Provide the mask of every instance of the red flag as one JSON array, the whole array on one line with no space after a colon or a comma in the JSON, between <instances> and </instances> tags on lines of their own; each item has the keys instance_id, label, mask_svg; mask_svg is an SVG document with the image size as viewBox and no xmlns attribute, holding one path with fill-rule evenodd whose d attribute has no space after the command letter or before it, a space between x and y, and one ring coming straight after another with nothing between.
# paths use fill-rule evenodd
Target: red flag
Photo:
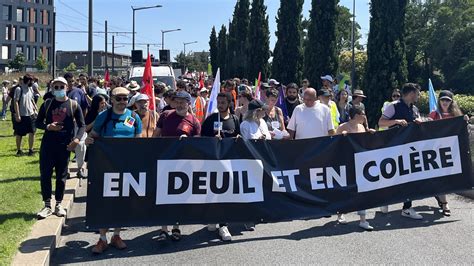
<instances>
[{"instance_id":1,"label":"red flag","mask_svg":"<svg viewBox=\"0 0 474 266\"><path fill-rule=\"evenodd\" d=\"M149 99L149 110L155 110L155 100L153 82L152 70L150 54L148 54L143 76L142 81L142 88L140 92L140 93L148 95Z\"/></svg>"},{"instance_id":2,"label":"red flag","mask_svg":"<svg viewBox=\"0 0 474 266\"><path fill-rule=\"evenodd\" d=\"M205 84L204 86L204 76L202 73L200 76L199 83L199 87L200 89L204 88Z\"/></svg>"},{"instance_id":3,"label":"red flag","mask_svg":"<svg viewBox=\"0 0 474 266\"><path fill-rule=\"evenodd\" d=\"M107 88L110 82L110 74L108 69L106 69L104 77L104 88Z\"/></svg>"}]
</instances>

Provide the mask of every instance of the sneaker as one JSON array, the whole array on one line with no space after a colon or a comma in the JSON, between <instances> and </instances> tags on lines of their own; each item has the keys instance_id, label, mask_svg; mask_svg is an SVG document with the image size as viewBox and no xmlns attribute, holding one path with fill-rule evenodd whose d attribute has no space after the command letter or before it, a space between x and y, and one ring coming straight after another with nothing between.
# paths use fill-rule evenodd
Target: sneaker
<instances>
[{"instance_id":1,"label":"sneaker","mask_svg":"<svg viewBox=\"0 0 474 266\"><path fill-rule=\"evenodd\" d=\"M17 157L25 155L24 154L22 150L18 150L16 154Z\"/></svg>"},{"instance_id":2,"label":"sneaker","mask_svg":"<svg viewBox=\"0 0 474 266\"><path fill-rule=\"evenodd\" d=\"M228 230L227 226L224 226L219 228L219 236L221 237L222 241L230 241L232 240L232 236Z\"/></svg>"},{"instance_id":3,"label":"sneaker","mask_svg":"<svg viewBox=\"0 0 474 266\"><path fill-rule=\"evenodd\" d=\"M107 242L101 239L100 238L96 245L92 248L92 252L95 254L102 254L108 247L108 246Z\"/></svg>"},{"instance_id":4,"label":"sneaker","mask_svg":"<svg viewBox=\"0 0 474 266\"><path fill-rule=\"evenodd\" d=\"M34 155L34 151L31 149L30 148L27 155L29 156L33 156Z\"/></svg>"},{"instance_id":5,"label":"sneaker","mask_svg":"<svg viewBox=\"0 0 474 266\"><path fill-rule=\"evenodd\" d=\"M207 231L213 232L217 230L217 224L208 224L207 228L209 230Z\"/></svg>"},{"instance_id":6,"label":"sneaker","mask_svg":"<svg viewBox=\"0 0 474 266\"><path fill-rule=\"evenodd\" d=\"M360 227L367 231L372 231L374 228L371 226L370 225L366 220L365 222L361 222L359 223L359 227Z\"/></svg>"},{"instance_id":7,"label":"sneaker","mask_svg":"<svg viewBox=\"0 0 474 266\"><path fill-rule=\"evenodd\" d=\"M37 218L40 219L44 219L51 215L52 215L53 212L52 211L51 207L45 206L41 211L37 213Z\"/></svg>"},{"instance_id":8,"label":"sneaker","mask_svg":"<svg viewBox=\"0 0 474 266\"><path fill-rule=\"evenodd\" d=\"M385 214L387 214L389 210L388 208L388 204L387 206L382 206L380 207L380 211Z\"/></svg>"},{"instance_id":9,"label":"sneaker","mask_svg":"<svg viewBox=\"0 0 474 266\"><path fill-rule=\"evenodd\" d=\"M82 169L78 171L77 174L77 178L83 179L87 179L87 176L83 174L84 170Z\"/></svg>"},{"instance_id":10,"label":"sneaker","mask_svg":"<svg viewBox=\"0 0 474 266\"><path fill-rule=\"evenodd\" d=\"M418 220L423 219L422 215L418 214L413 208L408 208L410 209L406 209L402 210L401 214L402 216Z\"/></svg>"},{"instance_id":11,"label":"sneaker","mask_svg":"<svg viewBox=\"0 0 474 266\"><path fill-rule=\"evenodd\" d=\"M345 218L343 214L338 214L337 222L340 224L346 225L348 223Z\"/></svg>"},{"instance_id":12,"label":"sneaker","mask_svg":"<svg viewBox=\"0 0 474 266\"><path fill-rule=\"evenodd\" d=\"M117 249L122 250L126 248L127 248L127 246L124 242L119 235L114 235L111 240L109 244Z\"/></svg>"},{"instance_id":13,"label":"sneaker","mask_svg":"<svg viewBox=\"0 0 474 266\"><path fill-rule=\"evenodd\" d=\"M64 207L60 204L59 204L57 205L56 205L54 213L57 215L55 216L61 217L65 217L66 215L66 211Z\"/></svg>"},{"instance_id":14,"label":"sneaker","mask_svg":"<svg viewBox=\"0 0 474 266\"><path fill-rule=\"evenodd\" d=\"M244 225L246 230L249 231L255 231L255 224L253 223L247 223L245 224Z\"/></svg>"}]
</instances>

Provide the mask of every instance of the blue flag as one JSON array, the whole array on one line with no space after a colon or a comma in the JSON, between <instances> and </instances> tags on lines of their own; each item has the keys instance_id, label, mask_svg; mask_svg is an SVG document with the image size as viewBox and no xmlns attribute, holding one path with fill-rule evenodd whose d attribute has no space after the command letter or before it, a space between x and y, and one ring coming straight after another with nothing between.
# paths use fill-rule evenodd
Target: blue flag
<instances>
[{"instance_id":1,"label":"blue flag","mask_svg":"<svg viewBox=\"0 0 474 266\"><path fill-rule=\"evenodd\" d=\"M434 111L438 111L437 108L437 98L435 92L435 91L432 84L431 79L429 79L429 105L430 113Z\"/></svg>"}]
</instances>

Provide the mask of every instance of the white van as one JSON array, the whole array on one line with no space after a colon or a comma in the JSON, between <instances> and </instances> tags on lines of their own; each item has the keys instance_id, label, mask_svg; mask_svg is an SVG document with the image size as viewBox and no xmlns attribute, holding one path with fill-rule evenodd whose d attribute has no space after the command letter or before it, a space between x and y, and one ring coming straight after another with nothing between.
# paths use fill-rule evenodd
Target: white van
<instances>
[{"instance_id":1,"label":"white van","mask_svg":"<svg viewBox=\"0 0 474 266\"><path fill-rule=\"evenodd\" d=\"M176 90L176 84L174 72L172 66L166 65L152 65L152 71L153 81L155 84L158 80L164 83L173 90ZM129 80L135 80L141 87L143 75L145 68L144 66L131 66L129 70Z\"/></svg>"}]
</instances>

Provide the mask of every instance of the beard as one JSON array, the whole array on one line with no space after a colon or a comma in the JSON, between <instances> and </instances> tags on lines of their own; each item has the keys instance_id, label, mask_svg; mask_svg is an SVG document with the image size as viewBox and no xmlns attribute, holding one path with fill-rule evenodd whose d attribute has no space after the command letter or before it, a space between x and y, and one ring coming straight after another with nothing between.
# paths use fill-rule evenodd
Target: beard
<instances>
[{"instance_id":1,"label":"beard","mask_svg":"<svg viewBox=\"0 0 474 266\"><path fill-rule=\"evenodd\" d=\"M295 96L287 96L287 98L289 101L293 101L297 99L297 97Z\"/></svg>"}]
</instances>

